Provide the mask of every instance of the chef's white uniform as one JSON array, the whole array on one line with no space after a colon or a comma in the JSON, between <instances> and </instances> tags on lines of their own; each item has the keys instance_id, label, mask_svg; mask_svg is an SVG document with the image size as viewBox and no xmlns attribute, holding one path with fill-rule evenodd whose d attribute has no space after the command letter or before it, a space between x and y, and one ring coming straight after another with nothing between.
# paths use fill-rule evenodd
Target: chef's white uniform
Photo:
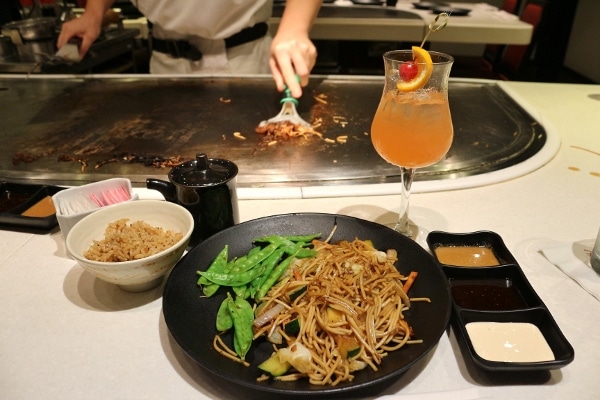
<instances>
[{"instance_id":1,"label":"chef's white uniform","mask_svg":"<svg viewBox=\"0 0 600 400\"><path fill-rule=\"evenodd\" d=\"M209 74L229 73L242 74L270 73L268 62L270 53L271 36L267 33L263 38L226 49L225 39L247 28L268 20L272 11L272 0L131 0L141 13L145 15L152 24L152 36L157 39L170 40L185 40L202 52L202 58L196 62L185 58L176 58L164 53L153 51L150 63L150 72L160 74L192 74L196 73Z\"/></svg>"}]
</instances>

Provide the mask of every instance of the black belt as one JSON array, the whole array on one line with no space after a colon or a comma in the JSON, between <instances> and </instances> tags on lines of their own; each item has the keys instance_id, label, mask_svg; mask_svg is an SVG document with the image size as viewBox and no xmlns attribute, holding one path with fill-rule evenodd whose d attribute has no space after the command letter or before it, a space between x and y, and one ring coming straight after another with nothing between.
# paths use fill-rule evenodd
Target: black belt
<instances>
[{"instance_id":1,"label":"black belt","mask_svg":"<svg viewBox=\"0 0 600 400\"><path fill-rule=\"evenodd\" d=\"M167 40L152 38L152 49L170 55L175 58L185 58L196 62L202 58L202 52L185 40ZM268 27L267 23L263 22L250 27L246 28L230 37L225 39L225 47L230 48L254 41L265 36L268 31Z\"/></svg>"}]
</instances>

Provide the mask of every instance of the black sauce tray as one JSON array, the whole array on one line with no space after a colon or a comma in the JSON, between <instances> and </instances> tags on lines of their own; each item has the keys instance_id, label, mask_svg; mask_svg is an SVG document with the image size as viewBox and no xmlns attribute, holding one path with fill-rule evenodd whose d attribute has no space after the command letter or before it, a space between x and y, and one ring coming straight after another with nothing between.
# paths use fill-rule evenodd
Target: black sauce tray
<instances>
[{"instance_id":1,"label":"black sauce tray","mask_svg":"<svg viewBox=\"0 0 600 400\"><path fill-rule=\"evenodd\" d=\"M545 371L564 367L574 360L574 350L563 334L547 307L527 279L522 269L497 233L489 231L482 231L463 233L454 233L434 231L427 236L427 242L434 259L443 271L448 281L452 295L452 310L451 325L460 344L463 357L470 359L477 368L489 373L504 373ZM531 362L511 362L491 361L482 357L476 352L473 342L468 333L466 325L473 322L522 323L532 324L539 329L554 355L554 360ZM490 248L500 263L496 266L476 267L468 267L444 264L436 257L435 249L441 246L481 246Z\"/></svg>"},{"instance_id":2,"label":"black sauce tray","mask_svg":"<svg viewBox=\"0 0 600 400\"><path fill-rule=\"evenodd\" d=\"M47 196L51 196L65 188L56 186L29 184L23 184L0 181L0 229L13 230L17 229L22 230L38 230L47 231L53 229L57 224L56 213L45 217L35 217L21 215L25 211Z\"/></svg>"}]
</instances>

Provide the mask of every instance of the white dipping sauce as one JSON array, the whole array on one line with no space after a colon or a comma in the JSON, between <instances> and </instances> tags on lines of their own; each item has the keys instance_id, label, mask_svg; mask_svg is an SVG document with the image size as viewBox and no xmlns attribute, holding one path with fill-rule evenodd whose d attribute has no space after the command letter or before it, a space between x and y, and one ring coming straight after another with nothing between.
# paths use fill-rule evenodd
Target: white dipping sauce
<instances>
[{"instance_id":1,"label":"white dipping sauce","mask_svg":"<svg viewBox=\"0 0 600 400\"><path fill-rule=\"evenodd\" d=\"M529 323L472 322L465 325L470 338L476 353L482 358L490 361L503 362L535 362L550 361L555 359L554 355L543 335L536 325Z\"/></svg>"}]
</instances>

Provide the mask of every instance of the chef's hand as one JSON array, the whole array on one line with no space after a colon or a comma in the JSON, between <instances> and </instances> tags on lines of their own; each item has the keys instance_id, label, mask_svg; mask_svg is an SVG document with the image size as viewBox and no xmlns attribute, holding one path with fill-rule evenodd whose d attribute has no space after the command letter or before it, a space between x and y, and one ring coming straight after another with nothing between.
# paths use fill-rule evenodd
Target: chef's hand
<instances>
[{"instance_id":1,"label":"chef's hand","mask_svg":"<svg viewBox=\"0 0 600 400\"><path fill-rule=\"evenodd\" d=\"M280 91L284 90L284 83L289 89L292 96L297 98L302 95L302 88L308 84L310 72L314 66L316 61L317 52L314 45L307 36L303 38L293 37L287 37L280 35L276 35L273 41L271 48L270 68L278 90ZM296 76L299 76L299 83Z\"/></svg>"},{"instance_id":2,"label":"chef's hand","mask_svg":"<svg viewBox=\"0 0 600 400\"><path fill-rule=\"evenodd\" d=\"M308 84L309 75L316 62L317 52L315 47L309 37L309 31L322 3L322 0L287 0L278 30L272 42L271 49L270 68L278 90L283 91L286 84L292 96L297 98L302 95L302 88ZM300 83L295 77L300 76Z\"/></svg>"},{"instance_id":3,"label":"chef's hand","mask_svg":"<svg viewBox=\"0 0 600 400\"><path fill-rule=\"evenodd\" d=\"M57 46L59 49L65 45L69 40L75 37L81 39L81 43L79 47L79 55L81 60L88 51L91 46L100 34L101 30L102 17L98 19L91 13L85 13L80 17L63 23L60 34L57 41Z\"/></svg>"}]
</instances>

